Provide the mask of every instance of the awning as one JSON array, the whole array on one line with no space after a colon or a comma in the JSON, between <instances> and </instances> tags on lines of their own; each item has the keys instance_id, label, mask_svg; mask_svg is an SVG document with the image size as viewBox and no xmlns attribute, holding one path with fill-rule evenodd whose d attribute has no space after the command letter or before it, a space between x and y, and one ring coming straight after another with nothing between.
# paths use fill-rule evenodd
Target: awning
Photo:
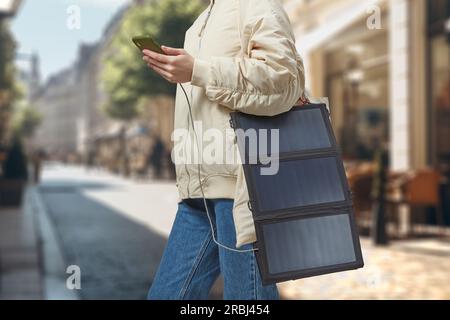
<instances>
[{"instance_id":1,"label":"awning","mask_svg":"<svg viewBox=\"0 0 450 320\"><path fill-rule=\"evenodd\" d=\"M319 47L336 36L357 21L365 17L368 17L372 13L367 10L376 5L380 5L384 0L369 0L367 1L359 1L356 3L352 3L335 14L330 20L330 21L324 24L308 33L301 35L297 42L297 48L300 53L304 55Z\"/></svg>"}]
</instances>

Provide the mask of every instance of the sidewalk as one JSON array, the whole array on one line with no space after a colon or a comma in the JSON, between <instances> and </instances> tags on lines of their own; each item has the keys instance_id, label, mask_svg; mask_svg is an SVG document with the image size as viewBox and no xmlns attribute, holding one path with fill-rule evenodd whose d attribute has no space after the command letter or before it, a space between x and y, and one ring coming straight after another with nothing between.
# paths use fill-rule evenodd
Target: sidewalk
<instances>
[{"instance_id":1,"label":"sidewalk","mask_svg":"<svg viewBox=\"0 0 450 320\"><path fill-rule=\"evenodd\" d=\"M55 299L70 300L80 299L75 291L67 290L65 281L67 276L65 272L66 267L57 236L36 187L28 186L23 202L22 208L0 208L0 300L51 300Z\"/></svg>"},{"instance_id":2,"label":"sidewalk","mask_svg":"<svg viewBox=\"0 0 450 320\"><path fill-rule=\"evenodd\" d=\"M374 300L434 300L450 300L450 242L440 239L393 241L386 247L375 247L368 238L363 238L361 241L365 264L363 269L307 279L281 284L279 288L287 299L294 299L357 300L365 299Z\"/></svg>"},{"instance_id":3,"label":"sidewalk","mask_svg":"<svg viewBox=\"0 0 450 320\"><path fill-rule=\"evenodd\" d=\"M43 184L38 188L29 188L24 203L24 211L0 209L0 299L143 299L155 273L175 215L177 195L173 183L156 181L138 182L99 172L87 172L79 168L56 167L46 168ZM279 284L281 296L285 299L450 299L450 242L440 239L424 239L393 241L386 247L374 247L370 239L361 238L365 264L363 269ZM68 290L65 285L67 265L79 265L83 271L82 288L79 292ZM213 295L220 298L220 289Z\"/></svg>"},{"instance_id":4,"label":"sidewalk","mask_svg":"<svg viewBox=\"0 0 450 320\"><path fill-rule=\"evenodd\" d=\"M42 277L38 236L36 230L36 225L32 210L28 210L31 203L29 200L30 193L28 191L25 197L23 210L19 208L0 208L0 300L33 299L43 299L43 294Z\"/></svg>"}]
</instances>

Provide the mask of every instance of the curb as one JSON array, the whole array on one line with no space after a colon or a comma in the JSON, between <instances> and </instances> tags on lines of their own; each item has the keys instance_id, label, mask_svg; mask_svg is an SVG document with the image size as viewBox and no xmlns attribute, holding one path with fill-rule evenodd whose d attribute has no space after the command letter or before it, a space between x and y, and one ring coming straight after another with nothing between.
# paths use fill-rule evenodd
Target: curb
<instances>
[{"instance_id":1,"label":"curb","mask_svg":"<svg viewBox=\"0 0 450 320\"><path fill-rule=\"evenodd\" d=\"M44 300L79 300L80 298L76 291L67 289L66 284L66 280L67 276L66 271L67 265L64 258L63 252L60 246L59 239L42 198L36 186L29 187L29 198L30 202L29 209L32 210L35 219L41 254Z\"/></svg>"}]
</instances>

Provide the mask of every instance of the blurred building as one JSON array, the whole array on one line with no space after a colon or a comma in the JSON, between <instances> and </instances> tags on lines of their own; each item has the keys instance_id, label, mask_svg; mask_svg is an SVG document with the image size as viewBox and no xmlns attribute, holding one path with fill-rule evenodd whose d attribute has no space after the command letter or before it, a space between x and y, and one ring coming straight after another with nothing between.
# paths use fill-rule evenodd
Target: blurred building
<instances>
[{"instance_id":1,"label":"blurred building","mask_svg":"<svg viewBox=\"0 0 450 320\"><path fill-rule=\"evenodd\" d=\"M309 93L315 97L329 97L333 124L345 158L349 161L360 162L372 160L375 149L385 142L389 143L391 170L412 170L430 166L444 174L442 182L445 187L442 197L449 212L450 143L450 0L333 0L284 1L296 34L298 48L305 60Z\"/></svg>"},{"instance_id":2,"label":"blurred building","mask_svg":"<svg viewBox=\"0 0 450 320\"><path fill-rule=\"evenodd\" d=\"M123 16L130 7L126 6L116 13L105 28L100 42L90 45L83 45L80 49L79 55L80 57L77 67L79 76L79 93L82 107L82 111L78 120L78 124L77 149L80 154L86 155L95 152L95 143L97 139L114 134L118 135L120 130L120 126L105 115L101 110L102 106L107 100L107 95L103 89L101 75L103 71L103 60L106 54L108 53L112 38L119 27Z\"/></svg>"},{"instance_id":3,"label":"blurred building","mask_svg":"<svg viewBox=\"0 0 450 320\"><path fill-rule=\"evenodd\" d=\"M101 106L107 97L102 88L100 79L102 55L109 44L111 37L119 23L126 7L117 13L105 29L101 42L90 44L80 44L76 62L67 69L51 77L38 93L35 104L42 114L44 120L38 131L35 140L36 144L44 149L50 154L64 158L69 155L73 155L80 160L85 158L92 148L96 137L109 131L115 124L102 113Z\"/></svg>"},{"instance_id":4,"label":"blurred building","mask_svg":"<svg viewBox=\"0 0 450 320\"><path fill-rule=\"evenodd\" d=\"M75 67L77 70L77 81L78 85L76 89L79 100L79 105L80 111L76 120L77 130L77 134L76 138L77 142L77 152L81 154L87 152L87 142L94 128L100 124L105 118L98 107L98 78L97 57L100 45L96 43L94 44L82 44L79 49L79 58Z\"/></svg>"},{"instance_id":5,"label":"blurred building","mask_svg":"<svg viewBox=\"0 0 450 320\"><path fill-rule=\"evenodd\" d=\"M33 104L33 101L40 89L41 85L40 60L37 53L27 54L21 53L16 54L16 62L26 63L28 65L24 68L18 68L18 72L17 79L22 86L24 86L24 91L26 94L25 99L31 104Z\"/></svg>"},{"instance_id":6,"label":"blurred building","mask_svg":"<svg viewBox=\"0 0 450 320\"><path fill-rule=\"evenodd\" d=\"M77 87L77 74L73 68L68 68L50 77L46 83L37 94L34 103L36 107L43 116L43 122L36 134L34 140L35 145L40 147L50 154L67 159L67 156L76 154L77 144L77 125L76 120L80 112L78 93L73 89Z\"/></svg>"}]
</instances>

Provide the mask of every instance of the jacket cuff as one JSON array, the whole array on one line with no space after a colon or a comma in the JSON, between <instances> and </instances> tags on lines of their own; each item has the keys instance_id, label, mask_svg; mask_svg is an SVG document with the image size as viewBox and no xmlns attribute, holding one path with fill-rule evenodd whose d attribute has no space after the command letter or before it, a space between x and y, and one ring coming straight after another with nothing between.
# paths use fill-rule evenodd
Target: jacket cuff
<instances>
[{"instance_id":1,"label":"jacket cuff","mask_svg":"<svg viewBox=\"0 0 450 320\"><path fill-rule=\"evenodd\" d=\"M198 59L195 59L194 64L191 82L191 84L195 86L204 87L204 88L208 85L209 81L210 73L211 63L207 61Z\"/></svg>"}]
</instances>

